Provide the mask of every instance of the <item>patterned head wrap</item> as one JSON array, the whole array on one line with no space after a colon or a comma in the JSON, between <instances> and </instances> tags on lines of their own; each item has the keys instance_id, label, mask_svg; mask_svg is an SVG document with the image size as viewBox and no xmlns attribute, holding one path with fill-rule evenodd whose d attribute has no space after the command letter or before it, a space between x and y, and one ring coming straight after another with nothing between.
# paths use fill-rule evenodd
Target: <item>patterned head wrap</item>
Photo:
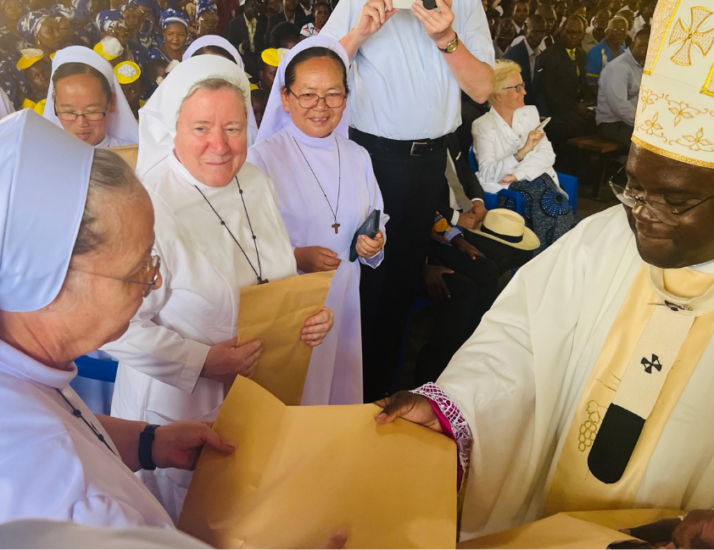
<instances>
[{"instance_id":1,"label":"patterned head wrap","mask_svg":"<svg viewBox=\"0 0 714 550\"><path fill-rule=\"evenodd\" d=\"M79 19L83 19L90 15L91 15L92 5L91 0L71 0L71 6L75 13L75 17Z\"/></svg>"},{"instance_id":2,"label":"patterned head wrap","mask_svg":"<svg viewBox=\"0 0 714 550\"><path fill-rule=\"evenodd\" d=\"M50 12L45 9L40 9L26 14L19 20L17 28L23 39L30 43L34 43L36 37L40 29L42 24L47 18L52 17Z\"/></svg>"},{"instance_id":3,"label":"patterned head wrap","mask_svg":"<svg viewBox=\"0 0 714 550\"><path fill-rule=\"evenodd\" d=\"M189 25L189 20L187 15L183 12L178 10L172 9L167 9L161 13L161 16L159 24L161 29L165 30L170 24L179 23L183 25L188 29Z\"/></svg>"},{"instance_id":4,"label":"patterned head wrap","mask_svg":"<svg viewBox=\"0 0 714 550\"><path fill-rule=\"evenodd\" d=\"M198 19L204 14L208 12L217 13L217 7L213 0L197 0L196 5L196 19Z\"/></svg>"},{"instance_id":5,"label":"patterned head wrap","mask_svg":"<svg viewBox=\"0 0 714 550\"><path fill-rule=\"evenodd\" d=\"M62 4L55 4L50 10L51 15L57 20L61 17L65 17L71 22L75 20L77 14L75 9L71 7L66 7Z\"/></svg>"},{"instance_id":6,"label":"patterned head wrap","mask_svg":"<svg viewBox=\"0 0 714 550\"><path fill-rule=\"evenodd\" d=\"M97 15L96 24L100 32L109 32L113 30L117 27L127 27L120 12L117 10L106 10L101 12Z\"/></svg>"}]
</instances>

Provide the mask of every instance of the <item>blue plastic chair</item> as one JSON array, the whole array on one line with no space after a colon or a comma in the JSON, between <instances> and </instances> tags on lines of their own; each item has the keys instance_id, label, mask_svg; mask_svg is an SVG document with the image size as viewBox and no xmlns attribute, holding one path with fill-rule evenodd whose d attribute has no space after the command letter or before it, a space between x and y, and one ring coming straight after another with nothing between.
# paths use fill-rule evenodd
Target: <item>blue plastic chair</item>
<instances>
[{"instance_id":1,"label":"blue plastic chair","mask_svg":"<svg viewBox=\"0 0 714 550\"><path fill-rule=\"evenodd\" d=\"M498 195L504 196L512 200L508 201L515 207L509 208L520 214L523 212L522 205L522 194L507 190L502 190L497 194L485 193L484 204L487 210L498 208ZM577 213L578 181L578 177L557 172L557 175L561 186L568 195L573 212ZM474 172L478 172L478 166L473 149L473 145L471 145L468 152L468 161L470 166ZM507 204L506 207L511 206Z\"/></svg>"},{"instance_id":2,"label":"blue plastic chair","mask_svg":"<svg viewBox=\"0 0 714 550\"><path fill-rule=\"evenodd\" d=\"M93 358L85 355L76 359L75 362L78 368L78 376L90 379L114 383L116 378L118 362Z\"/></svg>"}]
</instances>

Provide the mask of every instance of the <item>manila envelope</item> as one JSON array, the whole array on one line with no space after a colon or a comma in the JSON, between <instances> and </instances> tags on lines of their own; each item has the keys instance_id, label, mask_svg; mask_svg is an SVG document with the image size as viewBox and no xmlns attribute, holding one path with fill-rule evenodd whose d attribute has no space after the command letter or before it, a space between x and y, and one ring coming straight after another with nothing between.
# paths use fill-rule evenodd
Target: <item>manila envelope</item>
<instances>
[{"instance_id":1,"label":"manila envelope","mask_svg":"<svg viewBox=\"0 0 714 550\"><path fill-rule=\"evenodd\" d=\"M220 411L212 428L237 446L234 454L223 455L207 447L203 450L190 486L178 526L181 530L217 548L315 548L337 529L344 528L350 534L345 548L454 548L456 541L457 492L456 487L456 443L443 435L400 419L386 426L378 426L374 420L380 409L374 405L287 407L268 392L248 379L238 377Z\"/></svg>"},{"instance_id":2,"label":"manila envelope","mask_svg":"<svg viewBox=\"0 0 714 550\"><path fill-rule=\"evenodd\" d=\"M124 146L111 147L107 149L115 153L121 157L132 169L136 169L136 167L138 156L138 145L128 145Z\"/></svg>"},{"instance_id":3,"label":"manila envelope","mask_svg":"<svg viewBox=\"0 0 714 550\"><path fill-rule=\"evenodd\" d=\"M263 351L252 379L287 405L300 405L312 352L312 348L300 341L300 333L306 319L318 313L324 306L335 270L296 276L264 284L241 288L237 328L238 342L245 342L259 337L264 340Z\"/></svg>"},{"instance_id":4,"label":"manila envelope","mask_svg":"<svg viewBox=\"0 0 714 550\"><path fill-rule=\"evenodd\" d=\"M620 532L618 529L636 527L666 518L676 517L683 512L675 510L651 509L626 509L616 510L560 513L516 528L458 543L458 548L463 549L497 548L566 549L593 548L605 548L613 542L637 539Z\"/></svg>"}]
</instances>

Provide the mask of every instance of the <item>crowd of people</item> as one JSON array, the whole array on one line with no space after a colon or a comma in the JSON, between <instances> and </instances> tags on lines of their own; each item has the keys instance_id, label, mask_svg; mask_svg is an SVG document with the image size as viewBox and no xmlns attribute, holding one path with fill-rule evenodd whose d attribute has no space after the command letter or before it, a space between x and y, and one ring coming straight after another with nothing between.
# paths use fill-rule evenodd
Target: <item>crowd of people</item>
<instances>
[{"instance_id":1,"label":"crowd of people","mask_svg":"<svg viewBox=\"0 0 714 550\"><path fill-rule=\"evenodd\" d=\"M206 445L228 454L233 447L209 428L236 376L250 377L260 365L263 339L236 342L240 289L307 273L335 271L324 309L305 319L298 338L313 349L301 405L353 405L377 401L384 409L379 424L401 417L443 432L458 443L460 480L467 480L462 537L497 531L559 511L622 507L622 502L678 509L711 508L706 441L676 449L702 460L663 497L656 476L642 477L659 437L677 440L665 414L656 407L661 384L651 397L638 394L628 361L667 371L681 349L688 352L675 372L693 372L711 336L709 272L678 269L714 261L712 239L703 227L714 203L701 208L714 163L704 129L665 140L638 107L642 78L658 79L648 53L656 0L481 0L435 0L435 10L418 0L409 9L393 9L391 0L128 0L0 0L0 167L4 222L0 227L0 410L15 424L0 436L0 522L39 517L94 526L171 526L177 521L200 449ZM581 224L557 174L571 165L567 140L599 133L629 152L627 185L611 184L622 205ZM109 416L90 410L70 385L77 373L73 360L90 352L106 353L119 362ZM430 299L436 324L416 361L412 387L404 393L404 340L412 306L419 295ZM698 390L686 394L700 414L679 417L692 431L714 413L698 409L711 385L701 372ZM611 432L586 444L579 411ZM623 315L661 300L667 305L648 323L649 313ZM714 111L710 105L680 115L673 127ZM379 211L374 235L355 234L374 211ZM620 380L627 391L607 394L598 381ZM657 466L684 460L657 447ZM625 474L629 489L611 493L596 484L617 484ZM670 88L645 102L674 101ZM136 149L136 167L115 154ZM572 486L587 475L589 485L572 495ZM691 54L672 62L678 67L696 62ZM503 274L514 279L499 296ZM639 470L626 469L631 457L638 456ZM712 47L695 43L704 58ZM592 449L588 464L579 446Z\"/></svg>"}]
</instances>

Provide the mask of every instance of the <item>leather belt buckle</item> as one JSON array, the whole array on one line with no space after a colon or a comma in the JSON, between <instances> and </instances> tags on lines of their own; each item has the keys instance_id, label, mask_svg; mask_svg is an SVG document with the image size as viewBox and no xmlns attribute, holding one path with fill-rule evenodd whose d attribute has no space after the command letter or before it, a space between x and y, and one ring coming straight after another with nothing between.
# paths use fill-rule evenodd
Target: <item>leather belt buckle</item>
<instances>
[{"instance_id":1,"label":"leather belt buckle","mask_svg":"<svg viewBox=\"0 0 714 550\"><path fill-rule=\"evenodd\" d=\"M431 152L430 142L413 142L411 147L410 156L423 156Z\"/></svg>"}]
</instances>

